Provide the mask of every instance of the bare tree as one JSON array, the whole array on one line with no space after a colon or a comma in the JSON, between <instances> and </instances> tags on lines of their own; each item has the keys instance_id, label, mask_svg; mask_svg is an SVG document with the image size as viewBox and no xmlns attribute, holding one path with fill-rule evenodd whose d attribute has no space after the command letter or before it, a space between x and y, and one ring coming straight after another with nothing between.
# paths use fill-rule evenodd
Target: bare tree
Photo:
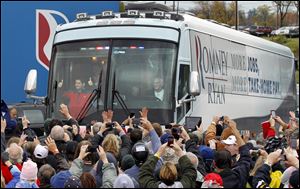
<instances>
[{"instance_id":1,"label":"bare tree","mask_svg":"<svg viewBox=\"0 0 300 189\"><path fill-rule=\"evenodd\" d=\"M277 7L277 15L279 11L280 17L280 27L282 27L283 26L283 22L286 15L288 11L289 6L290 6L293 1L273 1Z\"/></svg>"}]
</instances>

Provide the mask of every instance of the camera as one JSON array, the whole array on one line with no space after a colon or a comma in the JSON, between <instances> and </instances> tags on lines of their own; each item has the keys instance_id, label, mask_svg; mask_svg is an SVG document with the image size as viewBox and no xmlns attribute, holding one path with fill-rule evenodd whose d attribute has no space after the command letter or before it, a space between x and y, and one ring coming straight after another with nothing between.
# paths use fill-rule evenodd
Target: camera
<instances>
[{"instance_id":1,"label":"camera","mask_svg":"<svg viewBox=\"0 0 300 189\"><path fill-rule=\"evenodd\" d=\"M68 127L67 130L68 131L72 133L73 132L73 128L72 127Z\"/></svg>"},{"instance_id":2,"label":"camera","mask_svg":"<svg viewBox=\"0 0 300 189\"><path fill-rule=\"evenodd\" d=\"M113 130L114 126L115 128L115 123L111 122L113 123L106 123L106 129L107 127L109 131Z\"/></svg>"},{"instance_id":3,"label":"camera","mask_svg":"<svg viewBox=\"0 0 300 189\"><path fill-rule=\"evenodd\" d=\"M134 122L132 122L134 127L138 128L138 127L140 124L140 119L138 118L134 118L133 121Z\"/></svg>"},{"instance_id":4,"label":"camera","mask_svg":"<svg viewBox=\"0 0 300 189\"><path fill-rule=\"evenodd\" d=\"M252 151L251 155L256 156L260 156L260 150L252 150Z\"/></svg>"},{"instance_id":5,"label":"camera","mask_svg":"<svg viewBox=\"0 0 300 189\"><path fill-rule=\"evenodd\" d=\"M172 125L170 124L166 124L165 127L165 129L171 129L172 127Z\"/></svg>"}]
</instances>

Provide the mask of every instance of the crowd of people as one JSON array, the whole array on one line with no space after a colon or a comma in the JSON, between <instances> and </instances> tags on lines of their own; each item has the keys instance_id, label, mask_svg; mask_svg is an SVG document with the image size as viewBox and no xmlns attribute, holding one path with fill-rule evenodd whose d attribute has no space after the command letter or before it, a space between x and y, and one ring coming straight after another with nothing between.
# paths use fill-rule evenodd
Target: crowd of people
<instances>
[{"instance_id":1,"label":"crowd of people","mask_svg":"<svg viewBox=\"0 0 300 189\"><path fill-rule=\"evenodd\" d=\"M44 123L46 140L39 139L29 125L30 121L26 117L22 117L22 134L6 139L5 134L7 129L11 129L14 127L7 127L8 123L5 118L1 117L1 188L123 188L268 188L299 188L299 123L293 112L289 112L290 120L286 123L278 116L272 117L267 121L269 127L264 128L263 132L255 135L248 130L241 133L238 129L238 125L227 116L221 117L215 116L205 131L201 125L190 133L183 125L173 124L166 129L157 123L152 123L148 119L148 108L143 108L140 112L140 125L133 124L133 118L129 117L121 123L114 121L112 110L102 112L102 122L95 122L90 129L82 129L70 113L67 105L61 104L60 111L66 121L55 119L49 119Z\"/></svg>"}]
</instances>

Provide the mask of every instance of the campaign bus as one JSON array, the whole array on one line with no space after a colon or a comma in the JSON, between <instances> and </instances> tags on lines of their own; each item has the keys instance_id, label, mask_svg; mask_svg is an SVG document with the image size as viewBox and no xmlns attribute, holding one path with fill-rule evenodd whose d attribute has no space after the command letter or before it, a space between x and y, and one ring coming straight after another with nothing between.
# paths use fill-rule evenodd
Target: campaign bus
<instances>
[{"instance_id":1,"label":"campaign bus","mask_svg":"<svg viewBox=\"0 0 300 189\"><path fill-rule=\"evenodd\" d=\"M202 125L206 128L210 123L214 115L221 116L226 115L235 120L240 129L258 129L261 122L269 118L271 109L284 119L288 119L288 111L296 109L296 93L294 56L289 48L266 40L201 19L185 13L155 11L151 12L142 12L135 10L129 10L123 13L115 13L111 11L105 11L100 14L91 16L85 13L77 14L77 19L73 22L60 25L56 28L52 50L49 73L48 92L46 99L47 117L60 117L59 106L63 102L70 106L71 115L84 124L88 123L92 120L102 121L101 112L110 109L114 111L114 120L121 121L127 118L130 114L135 113L135 117L139 117L139 112L143 106L149 108L148 119L152 122L157 122L163 125L175 122L184 125L186 117L202 117ZM29 95L34 96L36 75L33 69L29 74L26 83L26 90ZM76 102L76 98L82 99Z\"/></svg>"}]
</instances>

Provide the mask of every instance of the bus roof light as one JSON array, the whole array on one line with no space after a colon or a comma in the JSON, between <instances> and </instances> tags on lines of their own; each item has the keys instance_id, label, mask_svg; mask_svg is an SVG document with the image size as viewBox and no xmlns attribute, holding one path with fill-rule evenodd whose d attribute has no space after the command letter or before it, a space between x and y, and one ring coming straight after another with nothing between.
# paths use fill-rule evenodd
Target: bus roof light
<instances>
[{"instance_id":1,"label":"bus roof light","mask_svg":"<svg viewBox=\"0 0 300 189\"><path fill-rule=\"evenodd\" d=\"M165 17L165 13L162 11L154 11L153 13L153 17L160 18L164 18Z\"/></svg>"},{"instance_id":2,"label":"bus roof light","mask_svg":"<svg viewBox=\"0 0 300 189\"><path fill-rule=\"evenodd\" d=\"M127 13L128 17L139 18L140 14L139 16L139 11L137 10L128 10Z\"/></svg>"},{"instance_id":3,"label":"bus roof light","mask_svg":"<svg viewBox=\"0 0 300 189\"><path fill-rule=\"evenodd\" d=\"M76 21L81 21L90 20L91 18L86 14L88 13L80 13L76 14Z\"/></svg>"}]
</instances>

